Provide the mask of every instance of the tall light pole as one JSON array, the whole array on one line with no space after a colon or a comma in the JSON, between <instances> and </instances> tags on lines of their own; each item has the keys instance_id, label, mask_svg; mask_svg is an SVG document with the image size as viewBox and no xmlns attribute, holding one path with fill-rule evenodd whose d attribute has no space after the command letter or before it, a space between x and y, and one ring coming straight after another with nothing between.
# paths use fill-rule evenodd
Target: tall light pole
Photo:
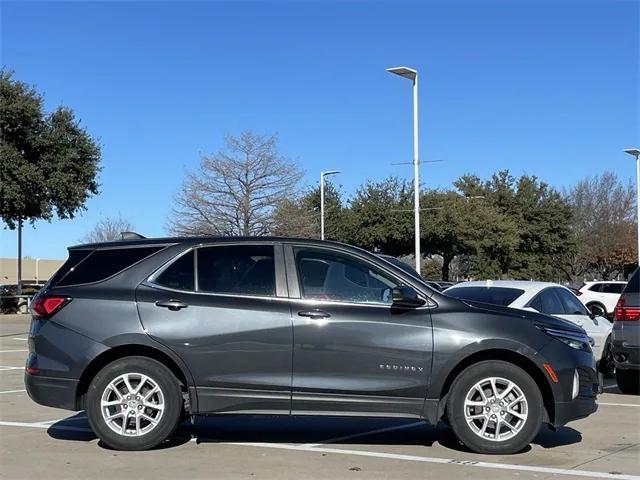
<instances>
[{"instance_id":1,"label":"tall light pole","mask_svg":"<svg viewBox=\"0 0 640 480\"><path fill-rule=\"evenodd\" d=\"M637 192L636 196L637 216L637 246L638 264L640 267L640 149L636 148L630 148L623 151L635 157L636 161L636 180Z\"/></svg>"},{"instance_id":2,"label":"tall light pole","mask_svg":"<svg viewBox=\"0 0 640 480\"><path fill-rule=\"evenodd\" d=\"M413 89L413 144L414 156L413 160L414 172L414 230L416 271L420 272L420 262L421 258L420 251L420 232L419 177L418 129L418 72L414 69L406 67L395 67L386 69L389 72L408 79L412 81Z\"/></svg>"},{"instance_id":3,"label":"tall light pole","mask_svg":"<svg viewBox=\"0 0 640 480\"><path fill-rule=\"evenodd\" d=\"M321 239L324 240L324 180L325 176L335 175L342 172L338 171L326 171L324 172L320 172L320 198L321 196L320 202L321 224Z\"/></svg>"}]
</instances>

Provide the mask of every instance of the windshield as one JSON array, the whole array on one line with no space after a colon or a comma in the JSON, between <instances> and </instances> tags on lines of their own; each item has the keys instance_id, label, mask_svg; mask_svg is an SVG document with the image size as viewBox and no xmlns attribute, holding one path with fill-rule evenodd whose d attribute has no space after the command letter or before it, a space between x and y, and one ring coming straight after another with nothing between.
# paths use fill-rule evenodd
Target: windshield
<instances>
[{"instance_id":1,"label":"windshield","mask_svg":"<svg viewBox=\"0 0 640 480\"><path fill-rule=\"evenodd\" d=\"M451 297L463 300L474 301L491 304L504 306L508 306L524 293L522 289L499 287L460 287L448 289L444 293Z\"/></svg>"}]
</instances>

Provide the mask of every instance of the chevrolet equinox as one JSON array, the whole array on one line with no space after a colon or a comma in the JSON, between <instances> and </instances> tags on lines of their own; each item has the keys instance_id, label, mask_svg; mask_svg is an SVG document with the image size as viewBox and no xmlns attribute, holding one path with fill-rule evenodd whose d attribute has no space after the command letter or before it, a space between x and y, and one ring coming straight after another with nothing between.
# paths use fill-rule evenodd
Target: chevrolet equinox
<instances>
[{"instance_id":1,"label":"chevrolet equinox","mask_svg":"<svg viewBox=\"0 0 640 480\"><path fill-rule=\"evenodd\" d=\"M183 417L195 415L252 414L414 417L434 425L442 418L465 446L476 452L499 454L517 452L529 444L545 422L553 429L597 411L598 379L588 337L579 326L550 316L447 297L385 259L358 248L334 242L279 238L192 238L147 239L143 238L70 247L68 260L33 301L25 384L30 397L40 404L71 410L86 410L91 428L108 447L125 450L150 449L169 438Z\"/></svg>"}]
</instances>

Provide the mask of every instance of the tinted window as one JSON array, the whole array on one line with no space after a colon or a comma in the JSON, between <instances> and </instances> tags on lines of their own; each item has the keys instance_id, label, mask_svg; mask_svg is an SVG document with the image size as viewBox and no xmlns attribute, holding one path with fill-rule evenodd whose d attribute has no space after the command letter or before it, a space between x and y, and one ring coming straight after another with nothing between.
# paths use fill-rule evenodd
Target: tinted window
<instances>
[{"instance_id":1,"label":"tinted window","mask_svg":"<svg viewBox=\"0 0 640 480\"><path fill-rule=\"evenodd\" d=\"M587 311L585 306L576 298L574 294L564 289L558 288L554 288L555 291L563 306L564 313L568 315L588 315L589 312Z\"/></svg>"},{"instance_id":2,"label":"tinted window","mask_svg":"<svg viewBox=\"0 0 640 480\"><path fill-rule=\"evenodd\" d=\"M302 298L331 300L358 303L364 303L391 304L390 289L399 285L396 281L372 265L350 256L324 250L296 248L295 254Z\"/></svg>"},{"instance_id":3,"label":"tinted window","mask_svg":"<svg viewBox=\"0 0 640 480\"><path fill-rule=\"evenodd\" d=\"M602 291L602 293L621 294L625 286L625 284L619 283L605 283L607 284L603 284Z\"/></svg>"},{"instance_id":4,"label":"tinted window","mask_svg":"<svg viewBox=\"0 0 640 480\"><path fill-rule=\"evenodd\" d=\"M589 286L589 291L597 292L601 292L602 290L602 284L595 284L590 287Z\"/></svg>"},{"instance_id":5,"label":"tinted window","mask_svg":"<svg viewBox=\"0 0 640 480\"><path fill-rule=\"evenodd\" d=\"M236 246L221 246L198 248L197 253L198 291L217 293L275 296L275 277L274 254L273 246L265 245L238 245Z\"/></svg>"},{"instance_id":6,"label":"tinted window","mask_svg":"<svg viewBox=\"0 0 640 480\"><path fill-rule=\"evenodd\" d=\"M165 269L153 282L157 284L169 288L180 290L194 291L194 285L195 270L194 265L194 252L190 250L189 252L181 256Z\"/></svg>"},{"instance_id":7,"label":"tinted window","mask_svg":"<svg viewBox=\"0 0 640 480\"><path fill-rule=\"evenodd\" d=\"M626 293L634 293L636 294L640 292L640 268L637 268L629 280L626 287L624 291Z\"/></svg>"},{"instance_id":8,"label":"tinted window","mask_svg":"<svg viewBox=\"0 0 640 480\"><path fill-rule=\"evenodd\" d=\"M65 276L69 271L84 259L90 254L92 250L79 250L75 249L73 250L69 250L69 257L67 260L60 268L50 279L48 283L49 285L53 286L57 284L61 278Z\"/></svg>"},{"instance_id":9,"label":"tinted window","mask_svg":"<svg viewBox=\"0 0 640 480\"><path fill-rule=\"evenodd\" d=\"M549 288L539 293L529 304L529 306L542 313L560 315L565 314L565 309L560 299L553 288Z\"/></svg>"},{"instance_id":10,"label":"tinted window","mask_svg":"<svg viewBox=\"0 0 640 480\"><path fill-rule=\"evenodd\" d=\"M476 301L495 305L508 306L524 293L524 290L514 288L498 287L460 287L450 289L445 291L446 295L463 300Z\"/></svg>"},{"instance_id":11,"label":"tinted window","mask_svg":"<svg viewBox=\"0 0 640 480\"><path fill-rule=\"evenodd\" d=\"M138 247L134 248L123 248L99 250L94 251L76 266L72 268L60 281L57 285L69 285L90 283L104 280L118 273L163 248L164 247Z\"/></svg>"}]
</instances>

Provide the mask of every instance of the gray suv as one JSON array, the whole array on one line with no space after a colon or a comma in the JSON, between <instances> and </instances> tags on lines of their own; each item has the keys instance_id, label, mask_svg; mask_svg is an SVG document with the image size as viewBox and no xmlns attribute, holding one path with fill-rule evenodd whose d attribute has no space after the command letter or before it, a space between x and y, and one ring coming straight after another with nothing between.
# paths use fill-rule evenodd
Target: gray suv
<instances>
[{"instance_id":1,"label":"gray suv","mask_svg":"<svg viewBox=\"0 0 640 480\"><path fill-rule=\"evenodd\" d=\"M29 396L40 404L72 410L85 409L92 429L109 447L127 450L149 449L168 439L184 416L224 414L314 415L412 417L435 424L441 419L449 424L460 441L476 452L500 454L518 452L530 443L544 422L555 428L595 412L598 387L594 360L585 331L569 322L540 314L446 297L404 270L369 252L340 243L284 238L199 238L141 239L70 247L68 260L34 300L25 381Z\"/></svg>"},{"instance_id":2,"label":"gray suv","mask_svg":"<svg viewBox=\"0 0 640 480\"><path fill-rule=\"evenodd\" d=\"M611 336L612 353L616 369L616 378L619 389L624 393L640 394L640 269L636 269L620 297L614 310L614 323Z\"/></svg>"}]
</instances>

